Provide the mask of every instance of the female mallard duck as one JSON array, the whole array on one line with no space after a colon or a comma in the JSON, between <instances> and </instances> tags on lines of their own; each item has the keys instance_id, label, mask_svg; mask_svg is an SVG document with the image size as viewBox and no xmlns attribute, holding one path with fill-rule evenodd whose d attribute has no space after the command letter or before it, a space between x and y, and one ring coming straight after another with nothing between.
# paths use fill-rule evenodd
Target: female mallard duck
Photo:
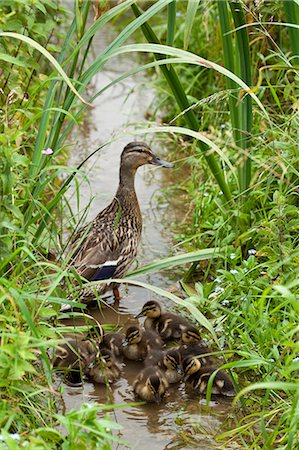
<instances>
[{"instance_id":1,"label":"female mallard duck","mask_svg":"<svg viewBox=\"0 0 299 450\"><path fill-rule=\"evenodd\" d=\"M153 331L149 330L142 330L136 326L130 326L126 332L126 337L125 342L123 348L123 354L127 359L136 361L143 360L147 357L148 353L154 350L159 350L163 347L163 342L158 334Z\"/></svg>"},{"instance_id":2,"label":"female mallard duck","mask_svg":"<svg viewBox=\"0 0 299 450\"><path fill-rule=\"evenodd\" d=\"M101 384L109 384L115 381L120 378L122 372L121 367L117 362L114 357L111 351L107 350L108 349L104 349L99 352L99 356L97 356L92 364L86 374L93 382Z\"/></svg>"},{"instance_id":3,"label":"female mallard duck","mask_svg":"<svg viewBox=\"0 0 299 450\"><path fill-rule=\"evenodd\" d=\"M71 249L71 263L80 275L89 281L96 281L112 278L122 278L125 274L136 256L142 229L142 218L139 205L134 186L135 173L140 166L150 164L171 168L172 164L162 160L154 154L147 144L140 142L132 142L125 147L121 155L119 178L119 185L113 201L95 217L93 221L80 229L73 239ZM117 284L105 284L100 286L97 292L101 294L112 288L116 300L120 298ZM83 293L83 301L91 300L94 296L91 290L85 289Z\"/></svg>"},{"instance_id":4,"label":"female mallard duck","mask_svg":"<svg viewBox=\"0 0 299 450\"><path fill-rule=\"evenodd\" d=\"M217 372L213 381L212 390L212 394L222 395L230 397L235 396L235 392L232 381L228 375L222 370L218 370L214 367L205 365L203 367L200 360L194 357L186 357L182 363L184 374L184 378L186 385L187 389L197 392L200 394L206 393L208 383L210 378L215 371Z\"/></svg>"},{"instance_id":5,"label":"female mallard duck","mask_svg":"<svg viewBox=\"0 0 299 450\"><path fill-rule=\"evenodd\" d=\"M159 368L154 366L145 368L139 373L136 379L133 384L133 388L136 395L140 397L143 400L149 402L154 402L159 403L162 397L165 393L169 386L168 382L164 374Z\"/></svg>"},{"instance_id":6,"label":"female mallard duck","mask_svg":"<svg viewBox=\"0 0 299 450\"><path fill-rule=\"evenodd\" d=\"M181 338L182 329L186 327L190 327L189 322L185 319L177 314L169 312L162 312L161 305L157 302L152 300L147 302L143 305L142 310L136 317L137 318L144 316L146 317L144 324L145 329L149 330L151 329L155 331L160 335L163 340L177 339Z\"/></svg>"},{"instance_id":7,"label":"female mallard duck","mask_svg":"<svg viewBox=\"0 0 299 450\"><path fill-rule=\"evenodd\" d=\"M57 348L54 355L53 366L59 370L65 372L65 379L68 384L75 385L81 384L83 375L88 371L88 369L93 362L96 356L96 346L92 342L87 340L83 341L78 339L69 339Z\"/></svg>"},{"instance_id":8,"label":"female mallard duck","mask_svg":"<svg viewBox=\"0 0 299 450\"><path fill-rule=\"evenodd\" d=\"M182 380L182 376L183 374L181 366L181 362L180 353L178 349L169 349L164 351L155 351L149 354L145 361L145 366L156 366L162 371L166 378L169 384L177 383Z\"/></svg>"}]
</instances>

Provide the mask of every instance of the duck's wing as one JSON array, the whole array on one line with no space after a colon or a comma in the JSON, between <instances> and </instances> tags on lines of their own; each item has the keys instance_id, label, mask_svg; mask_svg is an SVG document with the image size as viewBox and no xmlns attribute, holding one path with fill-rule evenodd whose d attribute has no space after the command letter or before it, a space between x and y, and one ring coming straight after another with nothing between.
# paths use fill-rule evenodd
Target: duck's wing
<instances>
[{"instance_id":1,"label":"duck's wing","mask_svg":"<svg viewBox=\"0 0 299 450\"><path fill-rule=\"evenodd\" d=\"M74 266L79 274L85 278L90 281L94 281L106 279L111 278L115 272L118 264L118 258L115 256L116 252L111 250L104 245L102 240L94 246L85 251L81 258L77 258L77 260Z\"/></svg>"}]
</instances>

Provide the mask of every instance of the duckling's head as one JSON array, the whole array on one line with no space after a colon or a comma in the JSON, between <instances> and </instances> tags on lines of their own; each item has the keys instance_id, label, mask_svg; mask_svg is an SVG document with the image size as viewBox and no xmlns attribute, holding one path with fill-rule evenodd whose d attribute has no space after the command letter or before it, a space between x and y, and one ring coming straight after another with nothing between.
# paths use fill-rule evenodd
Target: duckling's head
<instances>
[{"instance_id":1,"label":"duckling's head","mask_svg":"<svg viewBox=\"0 0 299 450\"><path fill-rule=\"evenodd\" d=\"M159 376L156 374L152 374L154 375L149 376L146 381L146 385L149 391L152 395L156 403L159 403L161 399L159 391L161 382Z\"/></svg>"},{"instance_id":2,"label":"duckling's head","mask_svg":"<svg viewBox=\"0 0 299 450\"><path fill-rule=\"evenodd\" d=\"M169 369L171 370L175 370L179 373L181 373L180 356L180 352L176 349L169 349L164 356L163 361L164 365Z\"/></svg>"},{"instance_id":3,"label":"duckling's head","mask_svg":"<svg viewBox=\"0 0 299 450\"><path fill-rule=\"evenodd\" d=\"M145 316L153 319L157 318L161 316L161 308L158 302L152 300L147 302L143 305L142 310L136 317L137 318Z\"/></svg>"},{"instance_id":4,"label":"duckling's head","mask_svg":"<svg viewBox=\"0 0 299 450\"><path fill-rule=\"evenodd\" d=\"M110 350L106 349L102 349L99 353L99 362L103 365L110 368L113 364L114 363L113 358L113 356Z\"/></svg>"},{"instance_id":5,"label":"duckling's head","mask_svg":"<svg viewBox=\"0 0 299 450\"><path fill-rule=\"evenodd\" d=\"M141 332L140 328L136 326L131 326L127 329L126 334L124 345L138 344L141 340L142 339Z\"/></svg>"},{"instance_id":6,"label":"duckling's head","mask_svg":"<svg viewBox=\"0 0 299 450\"><path fill-rule=\"evenodd\" d=\"M148 164L157 165L169 168L172 167L172 164L161 159L155 155L147 144L143 142L131 142L125 147L121 155L121 166L132 170L137 170L137 168L143 165Z\"/></svg>"},{"instance_id":7,"label":"duckling's head","mask_svg":"<svg viewBox=\"0 0 299 450\"><path fill-rule=\"evenodd\" d=\"M213 394L218 394L223 395L229 397L234 397L236 394L232 381L228 374L222 370L219 370L217 373L213 384L212 391Z\"/></svg>"},{"instance_id":8,"label":"duckling's head","mask_svg":"<svg viewBox=\"0 0 299 450\"><path fill-rule=\"evenodd\" d=\"M185 379L189 377L191 375L199 371L201 367L201 363L200 360L195 357L190 357L187 357L183 360L182 365L183 370Z\"/></svg>"},{"instance_id":9,"label":"duckling's head","mask_svg":"<svg viewBox=\"0 0 299 450\"><path fill-rule=\"evenodd\" d=\"M197 342L202 339L201 338L199 331L195 327L191 326L187 327L184 327L182 330L181 335L181 339L184 344L188 344L190 343Z\"/></svg>"}]
</instances>

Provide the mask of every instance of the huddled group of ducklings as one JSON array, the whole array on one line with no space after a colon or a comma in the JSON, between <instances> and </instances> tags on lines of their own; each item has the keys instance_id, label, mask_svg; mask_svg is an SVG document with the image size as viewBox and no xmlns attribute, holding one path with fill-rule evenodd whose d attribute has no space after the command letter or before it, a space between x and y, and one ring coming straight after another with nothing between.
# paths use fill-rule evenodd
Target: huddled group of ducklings
<instances>
[{"instance_id":1,"label":"huddled group of ducklings","mask_svg":"<svg viewBox=\"0 0 299 450\"><path fill-rule=\"evenodd\" d=\"M214 358L210 355L211 349L202 341L198 330L184 318L177 314L170 312L163 312L158 302L154 301L149 301L143 305L142 310L135 318L145 316L144 328L138 325L128 327L125 333L117 332L106 333L100 338L95 336L94 330L90 332L85 340L79 340L71 339L60 347L56 352L53 365L60 370L67 370L67 381L73 384L80 383L83 375L94 382L103 384L112 383L121 377L122 371L121 364L122 360L143 361L145 366L137 375L133 385L134 392L142 400L148 402L159 402L167 390L170 384L184 380L186 389L202 395L206 392L209 380L213 373L217 371L212 384L212 394L216 394L230 397L235 395L233 384L229 376L225 371L217 369ZM179 346L172 348L167 347L167 342L179 341Z\"/></svg>"}]
</instances>

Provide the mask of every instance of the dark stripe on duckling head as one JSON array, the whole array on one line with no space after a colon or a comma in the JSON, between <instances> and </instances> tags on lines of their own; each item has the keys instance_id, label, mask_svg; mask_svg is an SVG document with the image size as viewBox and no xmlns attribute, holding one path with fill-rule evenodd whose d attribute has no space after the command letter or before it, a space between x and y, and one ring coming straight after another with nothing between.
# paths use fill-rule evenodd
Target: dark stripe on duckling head
<instances>
[{"instance_id":1,"label":"dark stripe on duckling head","mask_svg":"<svg viewBox=\"0 0 299 450\"><path fill-rule=\"evenodd\" d=\"M194 327L184 327L182 331L182 336L181 338L183 343L187 343L196 342L200 340L201 340L201 336L198 330Z\"/></svg>"}]
</instances>

